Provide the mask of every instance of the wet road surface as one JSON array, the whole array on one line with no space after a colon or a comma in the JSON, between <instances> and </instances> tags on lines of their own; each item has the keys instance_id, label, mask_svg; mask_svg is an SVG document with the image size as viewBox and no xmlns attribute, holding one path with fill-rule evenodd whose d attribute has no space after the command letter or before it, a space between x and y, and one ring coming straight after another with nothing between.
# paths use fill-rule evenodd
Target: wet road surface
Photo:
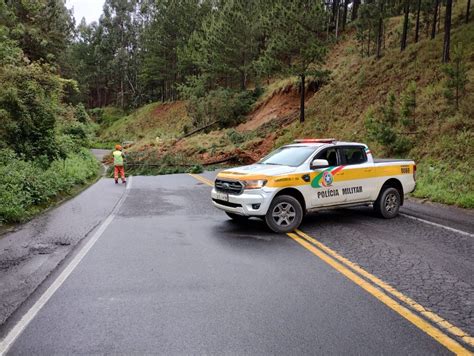
<instances>
[{"instance_id":1,"label":"wet road surface","mask_svg":"<svg viewBox=\"0 0 474 356\"><path fill-rule=\"evenodd\" d=\"M154 177L133 177L133 184L113 219L87 254L15 341L8 354L91 354L100 353L145 354L450 354L447 348L335 269L287 236L271 233L260 220L252 220L244 225L233 223L221 212L211 206L208 186L188 175L173 175ZM471 335L473 331L473 238L401 216L391 221L376 219L368 209L352 209L317 214L306 218L301 230L317 239ZM86 211L100 196L100 188L84 207ZM102 179L103 189L115 189L111 179Z\"/></svg>"}]
</instances>

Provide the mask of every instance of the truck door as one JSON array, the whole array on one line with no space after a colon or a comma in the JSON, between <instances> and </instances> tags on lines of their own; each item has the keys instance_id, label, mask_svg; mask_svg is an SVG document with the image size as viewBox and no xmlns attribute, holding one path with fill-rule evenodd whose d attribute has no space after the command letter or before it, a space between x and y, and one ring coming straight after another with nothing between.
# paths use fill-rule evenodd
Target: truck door
<instances>
[{"instance_id":1,"label":"truck door","mask_svg":"<svg viewBox=\"0 0 474 356\"><path fill-rule=\"evenodd\" d=\"M369 162L364 146L343 146L338 148L342 164L344 167L342 171L338 174L339 184L346 203L349 203L369 200L373 189L375 189L375 182L373 182L374 174L374 167L372 162Z\"/></svg>"},{"instance_id":2,"label":"truck door","mask_svg":"<svg viewBox=\"0 0 474 356\"><path fill-rule=\"evenodd\" d=\"M314 169L310 166L311 172L311 184L306 187L307 191L306 193L311 197L310 200L311 207L331 206L343 203L345 198L342 193L342 186L337 177L342 168L341 164L340 153L336 147L330 147L316 154L311 161L315 159L324 159L328 161L330 167L319 169Z\"/></svg>"}]
</instances>

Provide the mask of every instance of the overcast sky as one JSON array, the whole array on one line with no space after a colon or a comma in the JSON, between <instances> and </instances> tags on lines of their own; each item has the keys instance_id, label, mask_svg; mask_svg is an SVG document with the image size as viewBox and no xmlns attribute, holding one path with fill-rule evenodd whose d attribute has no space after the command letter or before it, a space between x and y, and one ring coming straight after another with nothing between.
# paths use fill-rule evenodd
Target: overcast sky
<instances>
[{"instance_id":1,"label":"overcast sky","mask_svg":"<svg viewBox=\"0 0 474 356\"><path fill-rule=\"evenodd\" d=\"M82 18L85 17L87 23L90 23L94 21L98 21L102 11L104 0L67 0L66 3L67 8L73 8L74 16L76 20L76 24L79 24Z\"/></svg>"}]
</instances>

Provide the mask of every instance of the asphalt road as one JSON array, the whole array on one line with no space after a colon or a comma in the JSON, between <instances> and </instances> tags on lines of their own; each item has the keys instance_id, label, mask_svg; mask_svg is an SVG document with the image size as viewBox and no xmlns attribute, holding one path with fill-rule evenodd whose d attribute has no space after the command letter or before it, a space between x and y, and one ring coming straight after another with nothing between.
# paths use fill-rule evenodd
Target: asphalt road
<instances>
[{"instance_id":1,"label":"asphalt road","mask_svg":"<svg viewBox=\"0 0 474 356\"><path fill-rule=\"evenodd\" d=\"M450 354L449 349L341 273L287 236L270 233L260 220L252 220L244 225L235 224L211 205L208 186L188 175L171 175L155 177L134 177L131 188L101 235L93 234L98 240L15 341L9 351L11 355L50 354L281 354ZM389 221L377 219L366 208L316 214L305 219L301 229L450 322L473 335L474 238L402 216ZM109 207L117 203L117 189L125 190L124 185L115 186L111 179L102 179L92 195L82 201L82 210L70 214L91 214L90 210L109 193ZM5 336L29 308L35 305L33 301L0 330ZM44 290L54 283L59 272L47 281Z\"/></svg>"}]
</instances>

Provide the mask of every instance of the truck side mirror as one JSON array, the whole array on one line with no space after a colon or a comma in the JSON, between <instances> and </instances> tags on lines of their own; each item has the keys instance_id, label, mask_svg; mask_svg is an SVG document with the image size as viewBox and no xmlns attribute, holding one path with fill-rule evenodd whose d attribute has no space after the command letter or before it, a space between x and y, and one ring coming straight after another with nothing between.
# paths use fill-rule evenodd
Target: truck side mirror
<instances>
[{"instance_id":1,"label":"truck side mirror","mask_svg":"<svg viewBox=\"0 0 474 356\"><path fill-rule=\"evenodd\" d=\"M327 160L323 159L316 159L312 161L311 165L311 169L318 169L325 168L329 167L329 164Z\"/></svg>"}]
</instances>

